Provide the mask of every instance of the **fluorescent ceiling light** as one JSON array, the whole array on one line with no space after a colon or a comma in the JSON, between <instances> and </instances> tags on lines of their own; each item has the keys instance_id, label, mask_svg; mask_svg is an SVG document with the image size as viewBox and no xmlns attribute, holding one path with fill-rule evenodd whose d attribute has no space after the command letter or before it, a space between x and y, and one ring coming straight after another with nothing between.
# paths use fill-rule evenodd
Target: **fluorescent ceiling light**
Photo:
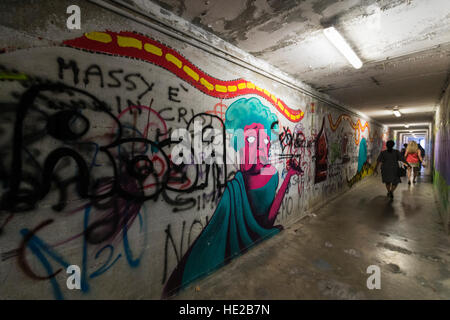
<instances>
[{"instance_id":1,"label":"fluorescent ceiling light","mask_svg":"<svg viewBox=\"0 0 450 320\"><path fill-rule=\"evenodd\" d=\"M356 54L347 43L337 30L333 27L330 27L323 30L324 33L327 38L340 52L352 65L354 68L358 69L362 67L362 62Z\"/></svg>"},{"instance_id":2,"label":"fluorescent ceiling light","mask_svg":"<svg viewBox=\"0 0 450 320\"><path fill-rule=\"evenodd\" d=\"M415 123L414 122L406 124L404 123L398 123L388 124L387 127L403 127L407 128L419 126L428 126L431 124L428 122L420 122ZM404 114L404 110L402 107L402 114ZM387 110L387 112L393 112L388 110ZM382 114L385 115L387 114Z\"/></svg>"},{"instance_id":3,"label":"fluorescent ceiling light","mask_svg":"<svg viewBox=\"0 0 450 320\"><path fill-rule=\"evenodd\" d=\"M401 117L401 115L400 111L399 111L397 106L396 105L393 109L393 114L397 117Z\"/></svg>"},{"instance_id":4,"label":"fluorescent ceiling light","mask_svg":"<svg viewBox=\"0 0 450 320\"><path fill-rule=\"evenodd\" d=\"M400 111L396 110L394 110L393 113L396 117L401 117L401 115Z\"/></svg>"}]
</instances>

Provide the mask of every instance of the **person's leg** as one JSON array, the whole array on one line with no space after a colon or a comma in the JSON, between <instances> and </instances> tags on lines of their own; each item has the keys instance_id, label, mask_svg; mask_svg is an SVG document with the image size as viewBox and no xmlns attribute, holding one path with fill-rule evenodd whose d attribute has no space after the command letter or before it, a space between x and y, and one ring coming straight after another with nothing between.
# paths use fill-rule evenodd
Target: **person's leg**
<instances>
[{"instance_id":1,"label":"person's leg","mask_svg":"<svg viewBox=\"0 0 450 320\"><path fill-rule=\"evenodd\" d=\"M390 191L388 192L388 196L392 199L394 198L393 193L397 185L393 183L390 185Z\"/></svg>"},{"instance_id":2,"label":"person's leg","mask_svg":"<svg viewBox=\"0 0 450 320\"><path fill-rule=\"evenodd\" d=\"M387 196L391 198L392 198L392 188L393 184L392 183L388 183L387 185L386 183L387 192L388 190Z\"/></svg>"},{"instance_id":3,"label":"person's leg","mask_svg":"<svg viewBox=\"0 0 450 320\"><path fill-rule=\"evenodd\" d=\"M389 190L388 195L389 198L394 199L394 192L395 188L397 185L393 183L391 183L390 186Z\"/></svg>"},{"instance_id":4,"label":"person's leg","mask_svg":"<svg viewBox=\"0 0 450 320\"><path fill-rule=\"evenodd\" d=\"M413 184L414 182L415 167L411 167L410 169L409 180L409 184Z\"/></svg>"},{"instance_id":5,"label":"person's leg","mask_svg":"<svg viewBox=\"0 0 450 320\"><path fill-rule=\"evenodd\" d=\"M411 184L411 174L412 168L410 167L408 167L407 170L408 184Z\"/></svg>"}]
</instances>

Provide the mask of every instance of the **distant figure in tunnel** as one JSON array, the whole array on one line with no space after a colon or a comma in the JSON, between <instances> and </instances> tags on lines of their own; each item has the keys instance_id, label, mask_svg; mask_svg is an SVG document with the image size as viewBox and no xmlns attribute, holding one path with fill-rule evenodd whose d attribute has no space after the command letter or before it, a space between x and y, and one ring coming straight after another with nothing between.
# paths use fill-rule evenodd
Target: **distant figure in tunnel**
<instances>
[{"instance_id":1,"label":"distant figure in tunnel","mask_svg":"<svg viewBox=\"0 0 450 320\"><path fill-rule=\"evenodd\" d=\"M401 149L401 153L402 157L403 157L406 151L408 145L406 142L403 146L402 151Z\"/></svg>"},{"instance_id":2,"label":"distant figure in tunnel","mask_svg":"<svg viewBox=\"0 0 450 320\"><path fill-rule=\"evenodd\" d=\"M269 162L269 152L271 141L277 139L278 125L277 116L273 113L256 98L241 98L230 105L225 114L225 128L232 133L231 145L240 155L240 169L232 180L227 182L224 192L210 221L181 259L165 285L162 297L166 298L196 279L222 266L260 241L274 235L280 231L283 227L274 225L279 209L285 195L291 177L302 171L293 160L279 189L279 173Z\"/></svg>"},{"instance_id":3,"label":"distant figure in tunnel","mask_svg":"<svg viewBox=\"0 0 450 320\"><path fill-rule=\"evenodd\" d=\"M400 174L399 161L403 162L401 154L398 150L394 149L395 141L389 140L386 144L387 149L381 152L378 157L376 165L374 171L375 175L378 174L378 167L381 162L382 181L386 186L388 192L387 196L393 199L393 193L397 186L401 182L400 178Z\"/></svg>"},{"instance_id":4,"label":"distant figure in tunnel","mask_svg":"<svg viewBox=\"0 0 450 320\"><path fill-rule=\"evenodd\" d=\"M418 149L419 147L421 158L422 156L422 161L420 161L420 163L418 171L418 175L420 175L422 170L422 167L426 167L425 162L424 164L425 158L425 150L419 143L418 145Z\"/></svg>"},{"instance_id":5,"label":"distant figure in tunnel","mask_svg":"<svg viewBox=\"0 0 450 320\"><path fill-rule=\"evenodd\" d=\"M415 141L411 141L408 145L408 146L405 152L404 157L409 165L408 171L407 176L408 174L408 184L411 185L411 183L415 183L416 178L420 169L420 164L423 160L421 153L421 151L418 146L418 145Z\"/></svg>"}]
</instances>

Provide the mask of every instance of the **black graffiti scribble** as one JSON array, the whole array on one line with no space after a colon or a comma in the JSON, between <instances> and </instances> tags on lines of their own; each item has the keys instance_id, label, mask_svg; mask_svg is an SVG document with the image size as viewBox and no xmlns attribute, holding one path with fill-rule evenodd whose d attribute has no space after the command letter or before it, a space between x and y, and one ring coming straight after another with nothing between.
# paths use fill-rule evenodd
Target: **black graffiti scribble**
<instances>
[{"instance_id":1,"label":"black graffiti scribble","mask_svg":"<svg viewBox=\"0 0 450 320\"><path fill-rule=\"evenodd\" d=\"M89 123L86 117L79 115L76 109L80 104L69 104L65 102L54 102L48 103L45 93L73 95L79 93L92 101L91 109L107 114L118 122L118 136L121 132L120 122L110 112L104 103L85 91L58 83L54 84L34 84L22 95L17 109L13 135L11 170L8 183L8 189L1 201L1 209L13 212L34 210L37 201L42 199L49 191L51 181L60 179L52 173L59 160L65 157L71 157L77 163L79 171L78 188L81 197L86 197L89 188L87 164L81 155L72 149L62 148L51 151L42 168L40 175L32 175L24 169L24 151L26 147L24 132L24 123L31 110L37 111L46 117L46 128L48 134L59 140L73 140L84 135L89 128ZM69 122L75 118L81 118L85 124L85 128L80 132L74 132ZM65 189L66 185L59 183L60 197L60 202L52 208L58 211L64 209ZM39 109L37 99L43 100L46 110ZM21 187L25 181L29 182L31 189ZM58 110L52 115L46 114L50 110ZM85 103L80 105L85 108Z\"/></svg>"},{"instance_id":2,"label":"black graffiti scribble","mask_svg":"<svg viewBox=\"0 0 450 320\"><path fill-rule=\"evenodd\" d=\"M89 243L100 243L117 235L136 218L143 202L161 197L172 207L174 212L192 209L201 201L193 192L212 186L212 191L208 197L208 201L217 202L229 176L225 165L211 164L188 164L176 165L172 163L168 156L172 147L178 143L158 129L153 141L135 134L135 129L129 128L125 129L120 119L112 114L111 107L87 91L59 83L36 81L26 86L26 90L20 97L19 102L15 109L15 119L11 145L6 152L10 154L11 162L9 171L0 158L0 172L5 191L1 198L0 209L8 214L2 228L11 220L13 213L32 211L53 189L59 193L59 198L52 208L58 212L66 209L69 187L73 185L79 197L88 201L87 206L92 206L100 211L83 233ZM194 121L198 119L202 124L204 130L221 127L224 140L226 135L223 123L219 117L206 113L200 113L185 121L187 130L192 132ZM91 120L100 117L115 128L115 132L103 132L100 139L93 131ZM35 148L34 144L38 143L44 139L53 139L57 141L44 149ZM102 175L96 167L97 158L103 158L102 168L108 168L108 174ZM163 167L163 172L157 172L155 160ZM223 163L225 163L226 153L225 141L223 141ZM74 174L67 175L69 168ZM61 67L73 68L70 64ZM130 129L134 133L130 136Z\"/></svg>"}]
</instances>

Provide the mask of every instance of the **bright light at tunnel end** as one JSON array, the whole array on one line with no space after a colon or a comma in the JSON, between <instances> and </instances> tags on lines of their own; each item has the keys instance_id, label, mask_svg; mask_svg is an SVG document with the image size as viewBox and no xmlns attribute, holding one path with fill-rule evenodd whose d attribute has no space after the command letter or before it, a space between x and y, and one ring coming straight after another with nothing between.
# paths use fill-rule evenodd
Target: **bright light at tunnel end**
<instances>
[{"instance_id":1,"label":"bright light at tunnel end","mask_svg":"<svg viewBox=\"0 0 450 320\"><path fill-rule=\"evenodd\" d=\"M330 27L323 30L324 33L327 38L340 52L349 62L353 67L357 69L361 68L363 64L359 58L356 54L337 30L334 27Z\"/></svg>"}]
</instances>

